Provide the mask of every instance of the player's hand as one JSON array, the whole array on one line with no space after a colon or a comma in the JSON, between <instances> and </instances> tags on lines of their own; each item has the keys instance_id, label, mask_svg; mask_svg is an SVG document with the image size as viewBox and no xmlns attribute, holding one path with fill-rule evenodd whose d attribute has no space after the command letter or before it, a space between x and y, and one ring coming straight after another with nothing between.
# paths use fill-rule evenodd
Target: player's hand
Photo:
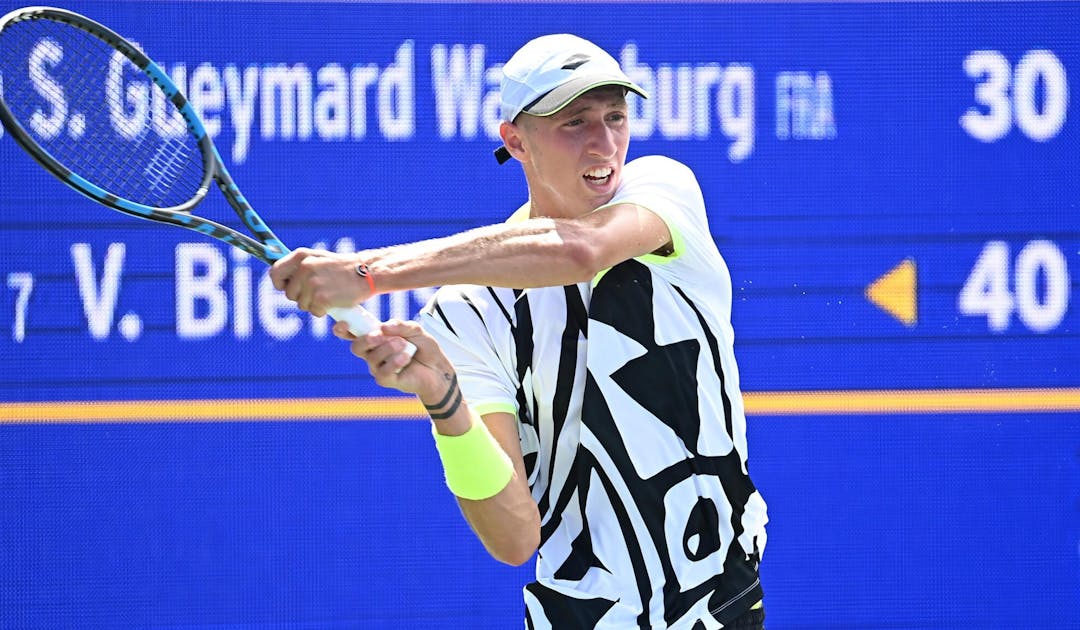
<instances>
[{"instance_id":1,"label":"player's hand","mask_svg":"<svg viewBox=\"0 0 1080 630\"><path fill-rule=\"evenodd\" d=\"M275 288L282 291L303 310L317 316L323 316L332 307L351 307L371 297L370 285L355 271L358 261L356 255L304 248L298 248L274 263L270 271L270 276Z\"/></svg>"},{"instance_id":2,"label":"player's hand","mask_svg":"<svg viewBox=\"0 0 1080 630\"><path fill-rule=\"evenodd\" d=\"M448 381L453 374L452 366L433 337L424 332L419 323L391 320L384 323L379 330L359 337L350 332L347 323L337 322L333 328L335 336L351 342L351 352L366 361L370 372L380 386L416 394L423 401L438 401L445 395ZM405 351L407 340L418 349L411 358Z\"/></svg>"}]
</instances>

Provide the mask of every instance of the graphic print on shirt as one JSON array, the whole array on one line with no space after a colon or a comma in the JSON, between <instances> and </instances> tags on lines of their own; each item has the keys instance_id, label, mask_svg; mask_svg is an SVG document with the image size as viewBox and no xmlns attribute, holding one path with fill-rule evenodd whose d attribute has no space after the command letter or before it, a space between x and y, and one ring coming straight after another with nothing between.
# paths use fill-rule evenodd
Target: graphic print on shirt
<instances>
[{"instance_id":1,"label":"graphic print on shirt","mask_svg":"<svg viewBox=\"0 0 1080 630\"><path fill-rule=\"evenodd\" d=\"M587 355L588 374L582 412L581 444L570 483L577 503L562 515L592 526L578 529L554 575L558 582L588 581L576 590L597 594L603 581L621 582L619 607L634 607L638 625L649 627L655 621L675 622L711 612L724 619L723 608L756 586L757 549L752 538L747 549L735 543L744 532L743 511L755 491L744 466L744 455L735 450L730 402L724 388L718 342L687 295L661 281L655 286L648 266L629 260L609 270L593 290L589 311L588 331L590 346L604 350ZM593 627L601 618L565 620L566 608L575 608L562 593L533 584L529 587L552 627ZM609 553L627 565L621 581L611 571ZM542 548L548 561L561 556L551 545ZM594 600L588 609L593 615L607 609ZM552 531L566 524L552 520L544 528ZM654 322L653 313L664 313L668 321ZM653 584L663 584L662 593L654 592ZM626 601L632 592L638 601Z\"/></svg>"},{"instance_id":2,"label":"graphic print on shirt","mask_svg":"<svg viewBox=\"0 0 1080 630\"><path fill-rule=\"evenodd\" d=\"M535 581L524 588L527 627L546 630L653 628L713 630L729 623L762 597L756 566L766 542L766 505L748 477L746 425L731 335L731 276L710 232L704 197L691 169L663 156L644 156L626 164L619 189L607 205L633 204L658 216L668 225L673 250L666 256L651 254L617 264L592 282L520 290L471 286L442 287L421 317L456 367L465 397L478 413L514 413L528 482L542 519ZM528 220L527 204L509 222Z\"/></svg>"}]
</instances>

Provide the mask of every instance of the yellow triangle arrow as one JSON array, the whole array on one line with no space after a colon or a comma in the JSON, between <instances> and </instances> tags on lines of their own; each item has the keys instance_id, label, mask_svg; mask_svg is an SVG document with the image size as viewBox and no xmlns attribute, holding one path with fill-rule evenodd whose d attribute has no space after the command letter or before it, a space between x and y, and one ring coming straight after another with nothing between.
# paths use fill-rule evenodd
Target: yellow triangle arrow
<instances>
[{"instance_id":1,"label":"yellow triangle arrow","mask_svg":"<svg viewBox=\"0 0 1080 630\"><path fill-rule=\"evenodd\" d=\"M872 303L904 324L910 327L915 326L918 320L917 305L917 270L915 261L909 258L903 261L868 285L865 291L866 298Z\"/></svg>"}]
</instances>

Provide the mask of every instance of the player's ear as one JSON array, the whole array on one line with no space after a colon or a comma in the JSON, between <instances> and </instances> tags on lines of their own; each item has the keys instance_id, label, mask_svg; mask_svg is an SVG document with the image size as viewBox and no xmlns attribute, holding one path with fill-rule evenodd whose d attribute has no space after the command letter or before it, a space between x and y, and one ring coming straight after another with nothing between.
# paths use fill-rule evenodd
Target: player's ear
<instances>
[{"instance_id":1,"label":"player's ear","mask_svg":"<svg viewBox=\"0 0 1080 630\"><path fill-rule=\"evenodd\" d=\"M527 150L524 143L523 132L520 126L510 122L503 121L500 125L499 132L504 145L512 157L522 162L527 161Z\"/></svg>"}]
</instances>

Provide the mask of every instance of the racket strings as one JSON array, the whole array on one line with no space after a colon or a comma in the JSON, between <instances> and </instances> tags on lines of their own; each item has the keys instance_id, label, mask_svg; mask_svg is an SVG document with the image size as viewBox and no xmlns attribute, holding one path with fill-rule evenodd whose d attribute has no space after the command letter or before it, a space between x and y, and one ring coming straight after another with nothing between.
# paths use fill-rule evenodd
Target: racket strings
<instances>
[{"instance_id":1,"label":"racket strings","mask_svg":"<svg viewBox=\"0 0 1080 630\"><path fill-rule=\"evenodd\" d=\"M195 197L204 179L203 155L175 106L159 87L129 60L92 34L68 24L45 19L30 19L8 24L0 34L0 92L15 119L33 140L64 167L116 197L153 207L175 207Z\"/></svg>"},{"instance_id":2,"label":"racket strings","mask_svg":"<svg viewBox=\"0 0 1080 630\"><path fill-rule=\"evenodd\" d=\"M162 141L144 170L145 179L151 190L163 195L167 194L173 182L180 180L183 176L184 170L189 161L190 153L185 143L175 138L167 138Z\"/></svg>"}]
</instances>

